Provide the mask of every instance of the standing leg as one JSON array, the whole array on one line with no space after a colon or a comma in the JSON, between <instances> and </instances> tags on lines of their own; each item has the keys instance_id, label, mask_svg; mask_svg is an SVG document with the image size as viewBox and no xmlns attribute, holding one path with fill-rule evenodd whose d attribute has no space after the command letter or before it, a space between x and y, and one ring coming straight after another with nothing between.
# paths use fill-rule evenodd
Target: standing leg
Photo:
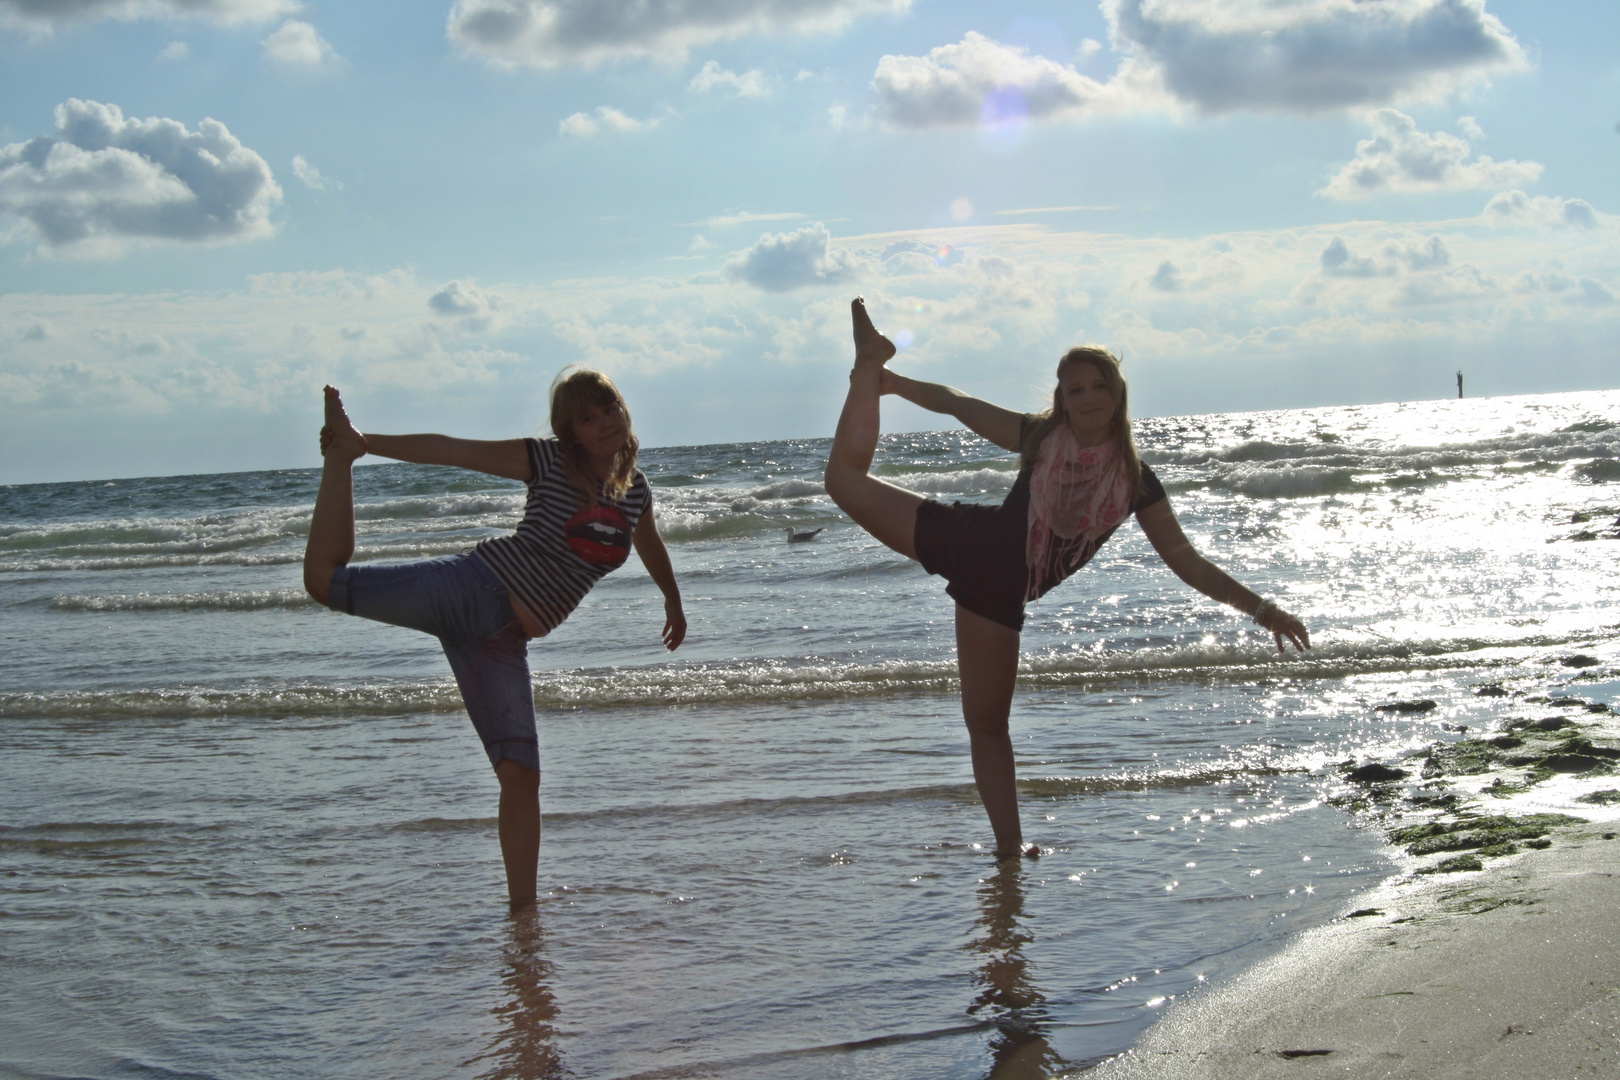
<instances>
[{"instance_id":1,"label":"standing leg","mask_svg":"<svg viewBox=\"0 0 1620 1080\"><path fill-rule=\"evenodd\" d=\"M352 558L355 547L355 522L353 504L352 463L367 452L365 438L350 424L335 388L328 385L325 389L325 426L322 431L323 468L304 558L304 583L309 594L322 605L326 605L333 572Z\"/></svg>"},{"instance_id":2,"label":"standing leg","mask_svg":"<svg viewBox=\"0 0 1620 1080\"><path fill-rule=\"evenodd\" d=\"M836 431L825 475L826 490L835 503L876 539L903 555L915 559L914 538L917 507L925 500L915 493L869 476L880 432L880 392L884 363L896 353L893 344L875 330L859 297L852 304L856 356L846 400Z\"/></svg>"},{"instance_id":3,"label":"standing leg","mask_svg":"<svg viewBox=\"0 0 1620 1080\"><path fill-rule=\"evenodd\" d=\"M507 881L511 911L515 912L531 908L536 904L538 861L541 832L541 817L539 803L540 772L504 758L494 768L500 783L498 831Z\"/></svg>"},{"instance_id":4,"label":"standing leg","mask_svg":"<svg viewBox=\"0 0 1620 1080\"><path fill-rule=\"evenodd\" d=\"M975 781L994 833L996 857L1039 854L1037 846L1023 847L1017 800L1015 760L1009 730L1009 717L1018 663L1020 633L957 605L955 619L963 714L969 732Z\"/></svg>"}]
</instances>

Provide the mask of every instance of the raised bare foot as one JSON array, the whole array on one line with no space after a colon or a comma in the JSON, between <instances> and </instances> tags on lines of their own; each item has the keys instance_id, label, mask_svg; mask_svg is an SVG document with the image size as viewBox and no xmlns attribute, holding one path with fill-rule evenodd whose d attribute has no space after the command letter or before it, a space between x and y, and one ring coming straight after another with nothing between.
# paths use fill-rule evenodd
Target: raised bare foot
<instances>
[{"instance_id":1,"label":"raised bare foot","mask_svg":"<svg viewBox=\"0 0 1620 1080\"><path fill-rule=\"evenodd\" d=\"M355 460L367 453L368 447L364 436L352 425L341 403L339 391L328 384L325 388L324 414L325 424L321 432L321 451L324 456L350 461Z\"/></svg>"},{"instance_id":2,"label":"raised bare foot","mask_svg":"<svg viewBox=\"0 0 1620 1080\"><path fill-rule=\"evenodd\" d=\"M856 347L855 364L872 363L882 364L895 355L896 349L892 342L877 331L865 309L863 298L857 297L851 303L854 342Z\"/></svg>"}]
</instances>

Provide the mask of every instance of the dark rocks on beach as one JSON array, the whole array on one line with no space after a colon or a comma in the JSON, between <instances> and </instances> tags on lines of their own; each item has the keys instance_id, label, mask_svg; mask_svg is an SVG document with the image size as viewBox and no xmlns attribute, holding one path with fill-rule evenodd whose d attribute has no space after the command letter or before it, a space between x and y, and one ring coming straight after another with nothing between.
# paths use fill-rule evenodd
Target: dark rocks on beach
<instances>
[{"instance_id":1,"label":"dark rocks on beach","mask_svg":"<svg viewBox=\"0 0 1620 1080\"><path fill-rule=\"evenodd\" d=\"M1474 692L1476 696L1497 697L1505 697L1509 695L1509 692L1499 684L1489 684L1476 688Z\"/></svg>"},{"instance_id":2,"label":"dark rocks on beach","mask_svg":"<svg viewBox=\"0 0 1620 1080\"><path fill-rule=\"evenodd\" d=\"M1604 789L1580 796L1574 801L1596 805L1611 805L1620 802L1620 789Z\"/></svg>"},{"instance_id":3,"label":"dark rocks on beach","mask_svg":"<svg viewBox=\"0 0 1620 1080\"><path fill-rule=\"evenodd\" d=\"M1386 712L1411 713L1424 713L1438 708L1437 702L1427 699L1407 701L1399 701L1375 706L1375 711Z\"/></svg>"},{"instance_id":4,"label":"dark rocks on beach","mask_svg":"<svg viewBox=\"0 0 1620 1080\"><path fill-rule=\"evenodd\" d=\"M1462 855L1443 860L1435 866L1419 869L1417 873L1451 873L1483 870L1483 863L1475 855Z\"/></svg>"},{"instance_id":5,"label":"dark rocks on beach","mask_svg":"<svg viewBox=\"0 0 1620 1080\"><path fill-rule=\"evenodd\" d=\"M1564 666L1574 668L1585 668L1599 665L1602 661L1597 657L1585 654L1577 654L1573 656L1562 658L1559 662Z\"/></svg>"},{"instance_id":6,"label":"dark rocks on beach","mask_svg":"<svg viewBox=\"0 0 1620 1080\"><path fill-rule=\"evenodd\" d=\"M1481 850L1487 855L1508 854L1513 841L1539 839L1558 826L1584 823L1580 819L1567 815L1550 813L1512 817L1505 815L1470 816L1451 822L1432 821L1393 830L1390 834L1391 842L1404 846L1409 854L1420 856L1450 851Z\"/></svg>"},{"instance_id":7,"label":"dark rocks on beach","mask_svg":"<svg viewBox=\"0 0 1620 1080\"><path fill-rule=\"evenodd\" d=\"M1403 779L1411 775L1408 771L1376 763L1372 763L1352 770L1347 775L1347 779L1359 783L1387 783Z\"/></svg>"},{"instance_id":8,"label":"dark rocks on beach","mask_svg":"<svg viewBox=\"0 0 1620 1080\"><path fill-rule=\"evenodd\" d=\"M1380 916L1384 914L1382 910L1374 908L1362 908L1351 912L1344 917L1349 918L1357 918L1375 916Z\"/></svg>"}]
</instances>

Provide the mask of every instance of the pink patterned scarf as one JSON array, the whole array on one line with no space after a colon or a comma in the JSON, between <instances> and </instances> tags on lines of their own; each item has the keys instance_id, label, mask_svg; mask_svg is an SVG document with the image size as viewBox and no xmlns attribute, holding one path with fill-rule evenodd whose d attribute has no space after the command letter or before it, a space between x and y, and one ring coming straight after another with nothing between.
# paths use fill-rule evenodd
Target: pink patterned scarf
<instances>
[{"instance_id":1,"label":"pink patterned scarf","mask_svg":"<svg viewBox=\"0 0 1620 1080\"><path fill-rule=\"evenodd\" d=\"M1038 597L1053 571L1050 562L1054 548L1084 552L1128 516L1131 499L1131 485L1119 447L1114 440L1090 447L1081 446L1067 424L1059 424L1043 440L1031 477L1025 558L1030 571L1025 601ZM1068 567L1059 567L1059 575Z\"/></svg>"}]
</instances>

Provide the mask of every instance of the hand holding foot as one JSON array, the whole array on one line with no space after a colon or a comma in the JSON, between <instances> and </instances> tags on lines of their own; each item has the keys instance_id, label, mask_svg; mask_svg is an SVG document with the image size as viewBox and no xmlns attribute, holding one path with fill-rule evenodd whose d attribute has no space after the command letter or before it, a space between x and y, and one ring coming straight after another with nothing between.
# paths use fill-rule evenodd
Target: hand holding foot
<instances>
[{"instance_id":1,"label":"hand holding foot","mask_svg":"<svg viewBox=\"0 0 1620 1080\"><path fill-rule=\"evenodd\" d=\"M328 384L324 389L325 426L321 430L321 451L324 456L335 456L341 460L354 461L368 452L368 446L364 436L354 427L347 416L340 399L339 391Z\"/></svg>"},{"instance_id":2,"label":"hand holding foot","mask_svg":"<svg viewBox=\"0 0 1620 1080\"><path fill-rule=\"evenodd\" d=\"M882 364L895 355L896 348L891 341L877 332L865 309L863 298L857 297L851 303L854 342L856 347L855 364L872 363Z\"/></svg>"}]
</instances>

